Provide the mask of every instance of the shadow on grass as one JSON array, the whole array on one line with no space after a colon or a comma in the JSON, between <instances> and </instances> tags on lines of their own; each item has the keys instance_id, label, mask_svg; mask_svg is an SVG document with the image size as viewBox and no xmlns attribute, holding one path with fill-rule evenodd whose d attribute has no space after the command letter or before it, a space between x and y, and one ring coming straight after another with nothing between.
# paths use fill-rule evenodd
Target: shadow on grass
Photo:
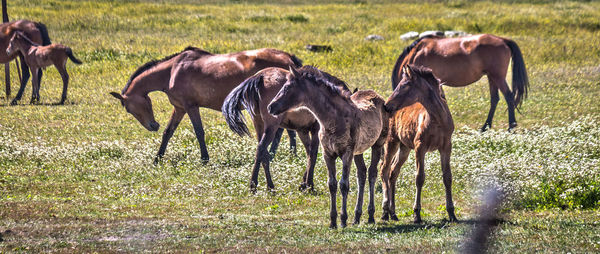
<instances>
[{"instance_id":1,"label":"shadow on grass","mask_svg":"<svg viewBox=\"0 0 600 254\"><path fill-rule=\"evenodd\" d=\"M59 106L64 106L75 105L79 105L79 103L77 102L66 102L63 104L57 103L59 102L49 103L29 103L17 104L13 105L7 100L6 99L7 103L5 104L0 104L0 107L15 107L34 106L52 106L50 107Z\"/></svg>"}]
</instances>

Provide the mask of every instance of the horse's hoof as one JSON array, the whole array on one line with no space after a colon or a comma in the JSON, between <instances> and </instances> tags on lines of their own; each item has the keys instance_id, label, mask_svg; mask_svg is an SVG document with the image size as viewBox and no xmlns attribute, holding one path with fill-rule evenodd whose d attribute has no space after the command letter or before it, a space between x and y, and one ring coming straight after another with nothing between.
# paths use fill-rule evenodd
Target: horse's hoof
<instances>
[{"instance_id":1,"label":"horse's hoof","mask_svg":"<svg viewBox=\"0 0 600 254\"><path fill-rule=\"evenodd\" d=\"M19 104L17 103L19 102L15 99L13 99L10 104L12 106Z\"/></svg>"},{"instance_id":2,"label":"horse's hoof","mask_svg":"<svg viewBox=\"0 0 600 254\"><path fill-rule=\"evenodd\" d=\"M390 220L389 219L389 214L388 212L384 212L381 218L381 220L386 221Z\"/></svg>"},{"instance_id":3,"label":"horse's hoof","mask_svg":"<svg viewBox=\"0 0 600 254\"><path fill-rule=\"evenodd\" d=\"M155 166L159 164L158 163L162 160L158 157L155 157L153 162L153 166L154 164Z\"/></svg>"},{"instance_id":4,"label":"horse's hoof","mask_svg":"<svg viewBox=\"0 0 600 254\"><path fill-rule=\"evenodd\" d=\"M515 130L513 129L517 127L517 123L515 122L509 124L508 132L512 132Z\"/></svg>"},{"instance_id":5,"label":"horse's hoof","mask_svg":"<svg viewBox=\"0 0 600 254\"><path fill-rule=\"evenodd\" d=\"M300 187L299 185L299 190L302 191L306 190L308 186L307 185L306 183L301 183Z\"/></svg>"},{"instance_id":6,"label":"horse's hoof","mask_svg":"<svg viewBox=\"0 0 600 254\"><path fill-rule=\"evenodd\" d=\"M366 223L371 224L375 224L375 219L373 217L369 217L368 222Z\"/></svg>"},{"instance_id":7,"label":"horse's hoof","mask_svg":"<svg viewBox=\"0 0 600 254\"><path fill-rule=\"evenodd\" d=\"M209 162L209 158L207 155L206 157L202 156L201 159L202 164L206 164Z\"/></svg>"},{"instance_id":8,"label":"horse's hoof","mask_svg":"<svg viewBox=\"0 0 600 254\"><path fill-rule=\"evenodd\" d=\"M490 129L491 127L491 125L485 124L482 128L481 126L480 132L482 133Z\"/></svg>"},{"instance_id":9,"label":"horse's hoof","mask_svg":"<svg viewBox=\"0 0 600 254\"><path fill-rule=\"evenodd\" d=\"M393 214L390 216L391 220L395 221L399 221L399 220L396 214Z\"/></svg>"},{"instance_id":10,"label":"horse's hoof","mask_svg":"<svg viewBox=\"0 0 600 254\"><path fill-rule=\"evenodd\" d=\"M413 221L414 224L421 224L422 222L422 221L420 217L415 217Z\"/></svg>"},{"instance_id":11,"label":"horse's hoof","mask_svg":"<svg viewBox=\"0 0 600 254\"><path fill-rule=\"evenodd\" d=\"M355 226L360 224L360 219L356 219L353 221L353 225L355 225Z\"/></svg>"},{"instance_id":12,"label":"horse's hoof","mask_svg":"<svg viewBox=\"0 0 600 254\"><path fill-rule=\"evenodd\" d=\"M332 229L336 229L337 227L336 223L330 223L329 228Z\"/></svg>"},{"instance_id":13,"label":"horse's hoof","mask_svg":"<svg viewBox=\"0 0 600 254\"><path fill-rule=\"evenodd\" d=\"M458 222L458 220L455 215L450 215L449 217L449 221L452 222Z\"/></svg>"}]
</instances>

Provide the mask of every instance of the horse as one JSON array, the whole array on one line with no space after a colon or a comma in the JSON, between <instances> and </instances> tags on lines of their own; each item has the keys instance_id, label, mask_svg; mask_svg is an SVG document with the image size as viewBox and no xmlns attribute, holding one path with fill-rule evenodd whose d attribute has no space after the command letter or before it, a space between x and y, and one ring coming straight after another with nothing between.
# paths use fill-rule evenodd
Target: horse
<instances>
[{"instance_id":1,"label":"horse","mask_svg":"<svg viewBox=\"0 0 600 254\"><path fill-rule=\"evenodd\" d=\"M291 67L285 83L268 107L268 112L273 115L278 115L290 110L300 107L306 107L313 113L320 125L319 139L323 148L323 154L328 170L328 183L330 194L330 228L337 228L336 194L337 190L336 167L336 158L341 157L343 165L341 179L339 183L342 196L341 226L346 228L347 212L347 197L349 190L349 174L353 157L357 170L359 191L355 211L354 224L359 224L362 211L362 207L366 175L368 170L369 190L368 223L374 223L374 187L377 174L377 166L386 136L387 114L384 109L384 99L372 90L363 90L352 93L337 86L338 79L329 75L316 75L311 71ZM372 150L372 158L370 166L367 171L362 154L369 146Z\"/></svg>"},{"instance_id":2,"label":"horse","mask_svg":"<svg viewBox=\"0 0 600 254\"><path fill-rule=\"evenodd\" d=\"M241 136L250 134L240 111L245 107L252 118L258 141L258 145L250 183L251 190L255 190L257 185L257 178L261 163L265 171L267 184L270 189L274 188L270 175L267 148L275 136L275 131L281 127L295 130L303 143L308 157L307 166L300 189L314 188L313 176L318 151L319 141L317 134L319 127L318 122L309 110L302 108L287 111L274 116L267 112L267 106L287 81L288 71L277 67L271 67L262 70L246 80L231 92L225 100L222 109L223 114L230 129ZM309 72L314 75L330 80L341 90L349 91L345 83L327 76L329 74L322 72L311 66L304 66L299 70Z\"/></svg>"},{"instance_id":3,"label":"horse","mask_svg":"<svg viewBox=\"0 0 600 254\"><path fill-rule=\"evenodd\" d=\"M131 76L120 94L116 92L109 93L114 97L118 99L128 112L133 115L148 131L155 131L159 130L159 125L155 120L150 99L147 94L154 91L161 91L167 94L170 102L174 108L167 126L164 131L161 144L154 161L156 165L164 155L169 140L184 116L188 114L194 128L195 133L201 149L201 159L205 162L209 161L209 157L204 138L204 131L199 111L199 107L207 108L220 111L224 100L231 90L244 80L260 70L270 67L302 66L301 60L291 54L279 50L266 48L227 54L213 54L195 47L187 47L182 51L159 60L150 61L137 69ZM292 134L289 139L293 140Z\"/></svg>"},{"instance_id":4,"label":"horse","mask_svg":"<svg viewBox=\"0 0 600 254\"><path fill-rule=\"evenodd\" d=\"M32 87L33 89L31 102L39 101L40 97L39 92L41 79L38 79L38 71L50 65L54 65L62 77L63 83L63 89L61 99L59 104L64 104L67 97L67 92L69 77L66 67L67 59L69 59L76 64L82 64L82 62L76 58L70 48L61 44L51 44L46 46L42 46L30 40L25 34L20 31L16 31L11 39L8 47L6 51L7 55L12 55L18 52L24 57L24 63L28 65L33 76L32 81Z\"/></svg>"},{"instance_id":5,"label":"horse","mask_svg":"<svg viewBox=\"0 0 600 254\"><path fill-rule=\"evenodd\" d=\"M491 127L494 114L499 99L498 90L502 92L508 107L509 131L517 126L514 109L519 109L523 101L527 96L529 84L527 73L522 55L518 45L512 40L489 34L481 34L454 38L445 38L433 36L424 37L416 40L404 50L398 58L392 72L392 86L394 90L399 81L403 67L409 64L421 65L432 69L435 76L441 80L446 86L459 87L466 86L477 81L484 75L488 77L491 100L490 108L487 119L480 131L485 131ZM505 80L511 56L512 56L512 92Z\"/></svg>"},{"instance_id":6,"label":"horse","mask_svg":"<svg viewBox=\"0 0 600 254\"><path fill-rule=\"evenodd\" d=\"M403 70L402 79L392 94L385 103L385 109L392 114L389 121L389 130L385 145L381 174L384 197L383 202L383 220L398 220L395 211L395 204L394 197L396 189L396 182L401 168L410 153L411 149L415 150L417 171L416 178L416 191L413 209L414 213L414 223L422 223L420 214L421 206L421 190L425 180L424 163L425 154L431 151L438 150L440 154L442 171L446 194L446 208L450 221L457 221L454 211L454 205L452 199L452 176L450 166L450 158L452 146L451 137L454 130L454 125L442 88L430 68L408 65Z\"/></svg>"},{"instance_id":7,"label":"horse","mask_svg":"<svg viewBox=\"0 0 600 254\"><path fill-rule=\"evenodd\" d=\"M0 24L0 52L6 52L10 40L15 32L16 31L21 31L34 42L41 45L49 45L51 43L46 26L42 23L28 20L19 20L15 21ZM21 67L22 77L20 87L15 98L11 101L11 105L16 105L21 98L30 75L29 68L25 62L23 56L19 55L21 59ZM8 63L18 56L15 54L11 55L0 53L0 63ZM42 77L42 70L40 69L37 76L38 84ZM10 88L10 84L6 84L7 89L6 93L7 99L10 94L9 90Z\"/></svg>"}]
</instances>

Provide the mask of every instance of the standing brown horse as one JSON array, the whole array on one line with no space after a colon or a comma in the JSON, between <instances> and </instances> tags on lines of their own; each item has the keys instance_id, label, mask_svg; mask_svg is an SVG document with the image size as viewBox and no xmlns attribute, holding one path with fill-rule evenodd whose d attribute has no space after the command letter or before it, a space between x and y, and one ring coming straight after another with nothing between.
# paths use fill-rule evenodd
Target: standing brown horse
<instances>
[{"instance_id":1,"label":"standing brown horse","mask_svg":"<svg viewBox=\"0 0 600 254\"><path fill-rule=\"evenodd\" d=\"M394 199L397 178L401 168L408 156L411 149L415 149L417 172L415 202L413 207L415 224L421 222L420 212L421 208L421 190L425 180L424 163L425 154L430 151L438 150L440 154L442 171L446 194L446 209L451 221L456 221L451 187L452 177L450 166L451 138L454 128L453 121L444 97L442 89L437 80L430 69L409 65L404 68L403 77L385 105L387 111L394 112L389 122L389 133L384 148L383 164L381 173L384 197L383 202L383 220L388 220L390 216L394 220L398 220L395 211L395 203Z\"/></svg>"},{"instance_id":2,"label":"standing brown horse","mask_svg":"<svg viewBox=\"0 0 600 254\"><path fill-rule=\"evenodd\" d=\"M40 69L52 65L54 65L62 77L63 83L63 89L61 99L59 104L64 104L67 97L67 92L69 77L66 67L67 59L69 59L76 64L81 64L82 62L73 55L71 48L68 47L61 44L52 44L45 46L41 46L30 40L25 34L20 31L16 31L14 34L6 51L9 56L17 52L23 55L24 61L29 67L33 76L32 81L32 86L33 96L30 102L39 101L40 97L39 93L40 87L40 81L37 77Z\"/></svg>"},{"instance_id":3,"label":"standing brown horse","mask_svg":"<svg viewBox=\"0 0 600 254\"><path fill-rule=\"evenodd\" d=\"M484 131L491 127L494 113L499 99L498 90L502 91L508 107L509 130L517 126L514 111L515 107L518 109L527 95L529 83L525 66L521 52L517 44L511 40L488 34L477 35L455 38L425 37L416 40L404 50L397 60L392 73L392 88L397 87L402 68L409 64L424 66L432 69L434 74L446 85L456 87L466 86L477 81L484 75L488 77L491 99L491 104L487 119L480 131ZM512 73L512 92L505 80L511 56L513 62Z\"/></svg>"},{"instance_id":4,"label":"standing brown horse","mask_svg":"<svg viewBox=\"0 0 600 254\"><path fill-rule=\"evenodd\" d=\"M183 117L187 113L193 125L201 150L201 157L203 161L208 161L209 157L204 138L204 131L199 111L199 106L220 111L224 100L231 90L244 80L258 71L268 67L301 66L301 61L293 55L285 52L273 49L262 49L245 51L234 53L216 55L194 47L188 47L181 52L155 61L148 62L135 71L120 94L115 92L110 92L114 97L120 100L121 104L148 130L155 131L159 130L159 125L155 120L150 99L147 94L154 91L161 91L166 93L174 109L169 122L163 134L161 145L155 159L156 164L164 154L169 140Z\"/></svg>"},{"instance_id":5,"label":"standing brown horse","mask_svg":"<svg viewBox=\"0 0 600 254\"><path fill-rule=\"evenodd\" d=\"M0 24L0 63L7 63L17 57L16 53L12 55L5 54L7 48L12 37L16 31L21 31L30 39L37 44L46 45L51 44L47 29L44 24L27 20L19 20ZM22 55L20 55L21 59L21 70L23 74L20 87L15 98L12 100L11 105L16 105L21 98L25 88L25 86L30 76L29 68L25 62ZM37 76L38 81L40 81L42 77L42 70L40 69Z\"/></svg>"},{"instance_id":6,"label":"standing brown horse","mask_svg":"<svg viewBox=\"0 0 600 254\"><path fill-rule=\"evenodd\" d=\"M354 223L359 224L362 211L362 207L367 170L361 153L372 147L372 157L371 164L368 170L369 178L369 203L368 210L369 216L368 223L374 223L374 187L377 174L377 165L386 136L387 114L384 109L384 99L372 90L359 91L351 95L350 91L343 89L339 89L337 78L329 75L316 75L308 69L297 70L291 67L286 83L267 108L271 115L279 115L287 111L302 107L308 108L316 117L320 125L319 138L323 148L323 154L328 170L328 182L330 193L330 228L336 228L337 213L336 206L337 181L336 176L336 158L341 157L343 165L340 187L342 198L341 226L345 228L348 216L346 211L350 169L353 156L357 169L359 190L355 212Z\"/></svg>"},{"instance_id":7,"label":"standing brown horse","mask_svg":"<svg viewBox=\"0 0 600 254\"><path fill-rule=\"evenodd\" d=\"M241 112L244 106L252 117L258 141L258 145L250 183L250 187L253 191L257 186L257 178L261 162L265 171L267 184L270 189L274 188L270 175L269 164L270 157L267 151L267 147L274 139L276 130L281 127L295 130L305 147L308 158L307 166L300 189L313 188L313 178L319 143L317 135L319 124L310 111L304 108L287 111L277 115L268 114L267 106L287 81L288 71L282 68L272 67L264 69L253 76L247 79L230 93L223 104L222 111L230 128L239 135L250 135ZM349 92L345 83L330 76L326 73L322 72L311 66L303 66L300 71L308 72L323 79L331 80L338 89Z\"/></svg>"}]
</instances>

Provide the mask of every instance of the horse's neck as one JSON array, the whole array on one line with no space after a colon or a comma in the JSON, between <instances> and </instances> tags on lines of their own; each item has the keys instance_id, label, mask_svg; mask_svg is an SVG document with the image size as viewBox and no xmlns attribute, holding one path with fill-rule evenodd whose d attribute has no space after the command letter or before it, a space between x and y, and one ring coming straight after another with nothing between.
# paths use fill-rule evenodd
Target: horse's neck
<instances>
[{"instance_id":1,"label":"horse's neck","mask_svg":"<svg viewBox=\"0 0 600 254\"><path fill-rule=\"evenodd\" d=\"M427 111L429 115L441 124L445 126L453 125L451 115L448 107L443 102L443 98L436 98L433 96L440 96L435 94L431 95L431 94L422 99L427 101L426 103L422 103Z\"/></svg>"},{"instance_id":2,"label":"horse's neck","mask_svg":"<svg viewBox=\"0 0 600 254\"><path fill-rule=\"evenodd\" d=\"M20 45L17 47L19 47L24 55L28 54L32 48L36 47L35 46L29 43L24 41L20 41L18 45Z\"/></svg>"},{"instance_id":3,"label":"horse's neck","mask_svg":"<svg viewBox=\"0 0 600 254\"><path fill-rule=\"evenodd\" d=\"M137 94L145 95L151 92L156 91L161 91L165 92L167 90L168 86L168 82L148 82L138 81L133 83L132 83L128 90L126 91L124 95Z\"/></svg>"},{"instance_id":4,"label":"horse's neck","mask_svg":"<svg viewBox=\"0 0 600 254\"><path fill-rule=\"evenodd\" d=\"M339 119L339 116L349 115L350 111L355 107L350 102L341 98L333 98L329 97L322 92L320 92L315 95L310 96L311 99L305 105L311 110L318 120L322 127L329 129L339 127L336 121Z\"/></svg>"}]
</instances>

